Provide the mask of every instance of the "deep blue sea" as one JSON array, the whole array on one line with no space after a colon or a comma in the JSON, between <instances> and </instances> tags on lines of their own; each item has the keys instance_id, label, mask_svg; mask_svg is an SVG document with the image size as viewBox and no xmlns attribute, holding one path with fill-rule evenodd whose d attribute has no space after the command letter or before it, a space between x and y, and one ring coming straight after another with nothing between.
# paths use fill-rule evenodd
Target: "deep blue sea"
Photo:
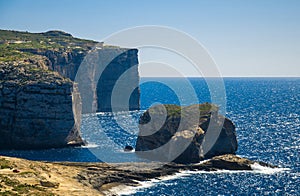
<instances>
[{"instance_id":1,"label":"deep blue sea","mask_svg":"<svg viewBox=\"0 0 300 196\"><path fill-rule=\"evenodd\" d=\"M182 175L153 183L146 188L136 189L134 195L300 195L300 78L224 78L226 95L223 113L235 123L239 145L237 153L240 156L273 164L287 169L278 171L258 168L255 172L209 172L191 173ZM116 114L108 113L101 113L84 115L82 119L82 135L89 143L88 147L28 151L0 151L1 155L15 156L35 160L92 162L96 161L117 162L139 161L133 153L124 153L123 149L125 145L135 146L138 130L137 124L139 116L149 107L154 104L160 103L189 105L197 102L190 95L190 89L186 87L186 79L178 78L141 78L141 111L121 112ZM188 82L192 85L199 103L211 102L213 93L204 79L196 78L189 78ZM176 92L169 86L176 86Z\"/></svg>"}]
</instances>

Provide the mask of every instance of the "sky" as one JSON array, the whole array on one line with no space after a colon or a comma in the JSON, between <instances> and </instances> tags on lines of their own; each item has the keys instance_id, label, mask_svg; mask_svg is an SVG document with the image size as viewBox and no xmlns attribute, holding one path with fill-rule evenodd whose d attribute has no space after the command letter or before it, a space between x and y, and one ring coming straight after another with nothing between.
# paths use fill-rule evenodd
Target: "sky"
<instances>
[{"instance_id":1,"label":"sky","mask_svg":"<svg viewBox=\"0 0 300 196\"><path fill-rule=\"evenodd\" d=\"M42 32L55 29L66 31L77 37L101 41L112 34L124 29L138 26L149 25L166 26L184 32L202 44L217 64L220 75L227 77L271 77L275 76L284 77L300 77L300 0L294 0L189 0L185 1L171 0L154 0L150 1L132 0L87 0L83 1L75 0L0 0L0 29L19 30L33 32ZM139 59L142 65L141 76L177 76L171 71L162 67L164 63L174 65L178 72L183 72L188 76L197 76L190 62L183 61L181 56L170 54L165 51L144 48L139 53ZM143 65L143 63L151 60L164 62L149 66Z\"/></svg>"}]
</instances>

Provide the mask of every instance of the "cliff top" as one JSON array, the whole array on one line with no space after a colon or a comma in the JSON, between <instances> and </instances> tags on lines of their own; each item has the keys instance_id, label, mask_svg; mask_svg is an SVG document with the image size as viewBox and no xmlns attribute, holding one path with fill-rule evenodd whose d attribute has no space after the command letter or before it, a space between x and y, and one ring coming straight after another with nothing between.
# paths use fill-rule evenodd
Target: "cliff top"
<instances>
[{"instance_id":1,"label":"cliff top","mask_svg":"<svg viewBox=\"0 0 300 196\"><path fill-rule=\"evenodd\" d=\"M0 63L0 90L2 84L5 84L9 86L20 86L40 83L49 84L54 84L61 85L67 83L71 84L71 80L60 75L56 72L41 68L36 65L36 62L25 61L23 62L18 62L12 63L8 62Z\"/></svg>"},{"instance_id":2,"label":"cliff top","mask_svg":"<svg viewBox=\"0 0 300 196\"><path fill-rule=\"evenodd\" d=\"M44 50L65 51L69 51L73 50L79 52L85 52L93 48L97 44L101 45L104 48L120 48L116 46L104 45L102 44L104 43L91 40L82 39L74 37L70 34L62 31L53 30L42 33L34 33L17 31L9 30L0 30L0 62L9 62L13 61L20 60L34 56L35 55L29 51L32 50Z\"/></svg>"},{"instance_id":3,"label":"cliff top","mask_svg":"<svg viewBox=\"0 0 300 196\"><path fill-rule=\"evenodd\" d=\"M5 30L0 30L0 62L9 62L29 58L34 56L34 54L30 52L30 49L35 50L43 50L66 51L75 50L79 52L81 51L85 51L89 50L99 42L94 41L76 38L69 34L62 31L50 31L43 33L34 33L24 32Z\"/></svg>"},{"instance_id":4,"label":"cliff top","mask_svg":"<svg viewBox=\"0 0 300 196\"><path fill-rule=\"evenodd\" d=\"M182 115L187 115L188 112L190 116L191 115L190 112L194 112L199 111L199 114L204 115L206 115L210 113L211 112L218 112L219 109L217 105L209 103L205 103L201 104L196 104L188 106L184 106L184 107L172 104L156 105L150 108L148 111L150 110L151 114L154 115L163 113L165 109L167 112L168 116L179 117ZM184 112L183 113L183 114L180 113Z\"/></svg>"},{"instance_id":5,"label":"cliff top","mask_svg":"<svg viewBox=\"0 0 300 196\"><path fill-rule=\"evenodd\" d=\"M52 64L46 54L56 54L61 55L62 58L67 58L67 53L74 53L83 56L96 46L102 49L113 49L120 48L116 46L104 45L103 42L98 42L91 40L82 39L74 37L70 34L62 31L54 30L41 33L36 33L24 32L9 30L0 30L0 83L7 82L11 82L22 85L32 82L53 82L57 83L59 81L69 82L70 80L60 76L49 67Z\"/></svg>"}]
</instances>

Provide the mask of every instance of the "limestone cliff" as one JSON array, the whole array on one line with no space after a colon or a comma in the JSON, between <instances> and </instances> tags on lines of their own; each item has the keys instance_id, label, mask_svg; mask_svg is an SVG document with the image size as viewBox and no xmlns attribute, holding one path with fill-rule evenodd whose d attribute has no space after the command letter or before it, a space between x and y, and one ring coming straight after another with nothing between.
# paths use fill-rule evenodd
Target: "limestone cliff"
<instances>
[{"instance_id":1,"label":"limestone cliff","mask_svg":"<svg viewBox=\"0 0 300 196\"><path fill-rule=\"evenodd\" d=\"M65 48L21 48L20 51L41 56L46 57L44 63L47 68L57 72L61 75L74 81L79 68L83 64L87 64L84 72L81 72L81 76L86 77L78 79L76 82L80 83L80 91L82 91L81 95L84 99L84 103L82 111L84 113L99 112L107 112L112 111L111 102L112 91L117 81L126 71L128 75L120 82L128 86L135 86L136 88L131 94L129 101L129 108L121 107L115 108L120 111L128 110L138 110L140 106L139 76L138 69L138 49L132 49L122 48L111 46L106 46L101 43L83 40L83 43L76 41L74 43L72 36L70 41L59 42ZM47 35L50 33L44 33Z\"/></svg>"},{"instance_id":2,"label":"limestone cliff","mask_svg":"<svg viewBox=\"0 0 300 196\"><path fill-rule=\"evenodd\" d=\"M80 96L75 85L73 85L72 81L63 77L56 73L37 68L34 64L22 62L15 62L15 64L7 63L0 64L0 132L1 136L0 141L0 148L13 148L17 149L38 148L45 148L62 147L70 145L79 145L83 143L80 137Z\"/></svg>"},{"instance_id":3,"label":"limestone cliff","mask_svg":"<svg viewBox=\"0 0 300 196\"><path fill-rule=\"evenodd\" d=\"M82 143L80 135L81 96L85 100L90 94L93 100L90 102L85 102L85 107L82 112L110 111L111 92L114 83L124 72L138 63L136 49L123 49L118 47L106 46L101 43L93 41L75 38L71 35L67 33L59 31L51 31L44 33L34 33L0 30L0 143L0 148L41 148L60 147L70 145L77 145ZM84 77L89 79L85 82L78 84L74 81L79 68L86 56L91 53L96 54L96 58L93 58L90 68ZM139 109L139 89L137 87L130 99L130 109ZM103 72L99 81L95 79L99 64L109 58L106 68ZM137 65L134 70L127 80L138 86L139 79ZM92 110L86 108L91 108L96 105L96 109ZM88 92L84 92L87 88ZM96 53L90 51L97 51Z\"/></svg>"}]
</instances>

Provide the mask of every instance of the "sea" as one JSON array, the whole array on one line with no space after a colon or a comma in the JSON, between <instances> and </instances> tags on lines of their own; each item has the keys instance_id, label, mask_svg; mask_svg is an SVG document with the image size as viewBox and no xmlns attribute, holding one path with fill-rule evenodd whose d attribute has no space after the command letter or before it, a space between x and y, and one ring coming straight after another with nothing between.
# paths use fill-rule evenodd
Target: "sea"
<instances>
[{"instance_id":1,"label":"sea","mask_svg":"<svg viewBox=\"0 0 300 196\"><path fill-rule=\"evenodd\" d=\"M124 152L124 146L129 145L134 147L137 138L139 117L146 109L155 104L173 104L188 105L197 103L212 102L216 99L215 95L225 96L221 100L221 113L233 121L236 126L238 145L237 155L253 160L262 161L281 167L275 169L253 165L253 171L230 171L222 170L214 172L198 172L184 171L175 175L143 182L141 186L133 188L121 188L117 194L130 195L264 195L300 195L300 78L294 78L223 78L219 93L214 91L219 88L211 87L209 80L215 79L191 78L141 78L140 84L141 100L141 110L127 112L84 114L82 118L82 134L88 145L84 147L42 150L12 151L4 150L0 151L1 155L20 157L32 160L53 161L100 162L114 163L119 162L131 162L142 161L132 152ZM188 81L190 87L186 87Z\"/></svg>"}]
</instances>

